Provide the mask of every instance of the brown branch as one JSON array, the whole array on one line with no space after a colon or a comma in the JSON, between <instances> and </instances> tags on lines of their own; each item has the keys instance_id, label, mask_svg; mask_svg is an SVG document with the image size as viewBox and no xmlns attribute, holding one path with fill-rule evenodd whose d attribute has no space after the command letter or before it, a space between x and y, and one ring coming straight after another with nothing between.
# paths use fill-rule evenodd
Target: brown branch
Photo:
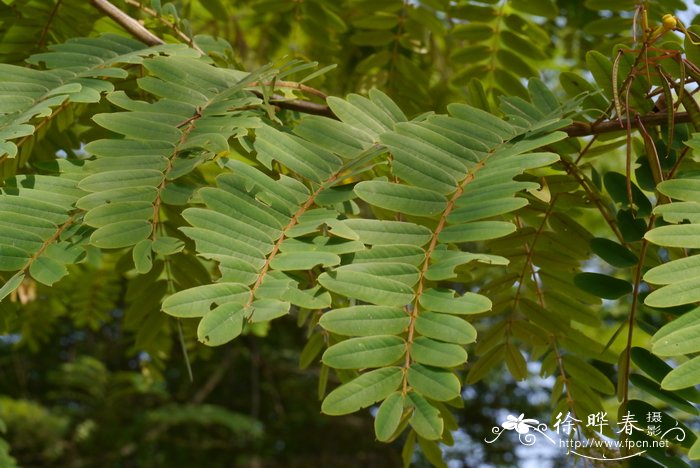
<instances>
[{"instance_id":1,"label":"brown branch","mask_svg":"<svg viewBox=\"0 0 700 468\"><path fill-rule=\"evenodd\" d=\"M280 95L272 95L269 100L269 102L280 108L299 112L307 114L323 116L338 120L337 116L333 112L327 105L312 102L303 100L290 100ZM261 99L263 98L263 93L253 90L251 92Z\"/></svg>"},{"instance_id":2,"label":"brown branch","mask_svg":"<svg viewBox=\"0 0 700 468\"><path fill-rule=\"evenodd\" d=\"M164 44L164 41L152 33L135 19L125 13L117 7L107 0L91 0L92 5L104 13L128 31L132 36L148 45L154 46Z\"/></svg>"},{"instance_id":3,"label":"brown branch","mask_svg":"<svg viewBox=\"0 0 700 468\"><path fill-rule=\"evenodd\" d=\"M603 121L598 123L576 122L566 127L562 128L570 137L575 137L600 134L626 130L628 124L627 119L622 119L622 121L614 120ZM668 120L668 115L661 112L640 116L640 120L644 126L654 126L666 124ZM674 122L678 124L691 122L691 116L686 112L674 113ZM631 127L637 127L637 122L634 120L630 121Z\"/></svg>"}]
</instances>

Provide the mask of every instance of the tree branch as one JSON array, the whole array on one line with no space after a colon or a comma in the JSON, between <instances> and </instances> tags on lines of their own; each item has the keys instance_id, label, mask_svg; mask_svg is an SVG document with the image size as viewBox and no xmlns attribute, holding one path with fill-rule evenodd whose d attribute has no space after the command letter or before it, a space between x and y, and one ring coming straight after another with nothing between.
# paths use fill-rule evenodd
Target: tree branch
<instances>
[{"instance_id":1,"label":"tree branch","mask_svg":"<svg viewBox=\"0 0 700 468\"><path fill-rule=\"evenodd\" d=\"M107 0L90 0L93 5L123 27L135 38L149 45L159 45L165 42L156 36L135 19L131 17ZM576 137L621 131L625 130L627 126L627 120L615 120L603 121L596 123L582 122L578 121L562 129L571 137ZM301 100L290 100L278 95L273 95L269 101L280 108L290 110L337 119L337 117L327 105ZM660 112L639 117L644 126L653 126L665 124L668 118L667 114ZM685 112L674 113L674 120L676 124L691 122L690 116ZM637 122L633 119L630 123L632 127L637 127ZM262 93L253 91L258 97L262 97Z\"/></svg>"},{"instance_id":2,"label":"tree branch","mask_svg":"<svg viewBox=\"0 0 700 468\"><path fill-rule=\"evenodd\" d=\"M128 31L132 36L148 45L159 45L164 44L164 41L152 33L135 19L131 17L107 0L91 0L92 5L104 13Z\"/></svg>"},{"instance_id":3,"label":"tree branch","mask_svg":"<svg viewBox=\"0 0 700 468\"><path fill-rule=\"evenodd\" d=\"M597 123L577 122L561 129L567 133L569 137L575 137L600 134L626 130L627 126L627 119L620 120L610 120ZM667 123L669 116L665 113L659 112L638 117L644 126L657 126ZM691 122L691 118L687 112L679 112L674 114L674 122L678 124ZM631 127L638 127L636 120L631 120Z\"/></svg>"},{"instance_id":4,"label":"tree branch","mask_svg":"<svg viewBox=\"0 0 700 468\"><path fill-rule=\"evenodd\" d=\"M149 45L160 45L165 43L164 41L152 33L139 22L124 12L107 0L91 0L92 5L114 20L135 38ZM296 111L309 114L325 116L332 118L337 118L328 106L308 101L300 100L290 100L278 95L274 95L270 97L270 102L280 108ZM262 93L255 91L251 92L262 98ZM299 85L299 89L307 90L303 85ZM189 45L194 47L194 43L188 42Z\"/></svg>"}]
</instances>

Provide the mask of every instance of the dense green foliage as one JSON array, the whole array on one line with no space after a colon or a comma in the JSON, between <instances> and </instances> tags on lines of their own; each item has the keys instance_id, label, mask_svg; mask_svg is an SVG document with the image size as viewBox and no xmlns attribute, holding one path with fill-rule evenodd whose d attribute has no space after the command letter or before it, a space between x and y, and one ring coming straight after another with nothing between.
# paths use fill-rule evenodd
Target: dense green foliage
<instances>
[{"instance_id":1,"label":"dense green foliage","mask_svg":"<svg viewBox=\"0 0 700 468\"><path fill-rule=\"evenodd\" d=\"M117 466L307 465L443 463L458 435L471 435L461 458L487 449L486 462L514 463L496 447L481 442L504 421L485 410L503 387L514 391L502 409L553 424L562 413L577 416L577 440L671 440L671 449L584 451L582 457L629 458L642 466L681 466L700 457L697 435L700 374L700 187L698 167L700 109L693 93L700 84L700 37L674 17L688 8L684 1L470 0L225 1L114 2L123 16L106 17L100 0L1 0L0 5L0 273L0 431L0 465L82 466L108 459ZM550 394L546 409L517 392L537 381ZM618 429L630 413L643 429L627 433ZM586 417L603 413L610 419L595 432ZM657 432L647 431L650 413L663 415ZM126 15L143 20L128 33Z\"/></svg>"}]
</instances>

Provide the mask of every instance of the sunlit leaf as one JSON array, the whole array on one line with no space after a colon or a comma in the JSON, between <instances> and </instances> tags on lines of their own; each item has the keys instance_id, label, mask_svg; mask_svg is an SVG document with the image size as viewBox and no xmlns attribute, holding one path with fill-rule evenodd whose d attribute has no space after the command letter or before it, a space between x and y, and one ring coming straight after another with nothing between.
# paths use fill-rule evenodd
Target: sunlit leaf
<instances>
[{"instance_id":1,"label":"sunlit leaf","mask_svg":"<svg viewBox=\"0 0 700 468\"><path fill-rule=\"evenodd\" d=\"M333 390L324 400L321 408L324 413L330 415L339 415L351 413L384 399L396 390L401 381L402 375L401 367L390 367L375 370L362 374L353 380Z\"/></svg>"}]
</instances>

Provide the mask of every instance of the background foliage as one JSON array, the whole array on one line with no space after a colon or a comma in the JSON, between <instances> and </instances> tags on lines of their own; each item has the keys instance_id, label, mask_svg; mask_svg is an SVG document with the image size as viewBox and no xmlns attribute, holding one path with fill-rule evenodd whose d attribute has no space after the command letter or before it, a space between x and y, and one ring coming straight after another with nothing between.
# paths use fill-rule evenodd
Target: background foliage
<instances>
[{"instance_id":1,"label":"background foliage","mask_svg":"<svg viewBox=\"0 0 700 468\"><path fill-rule=\"evenodd\" d=\"M105 459L114 466L336 466L462 463L516 464L515 439L481 442L508 412L551 422L568 411L582 420L579 438L649 438L645 432L618 433L624 414L663 413L663 431L680 424L687 435L668 450L652 450L632 462L644 466L683 466L700 457L696 440L700 350L698 301L700 196L696 158L700 111L694 95L700 81L700 47L692 26L694 5L680 1L399 1L113 1L123 13L142 22L129 33L126 20L107 16L100 0L0 1L0 272L0 432L0 466L89 466ZM606 411L610 424L597 433L585 426L586 416ZM556 465L575 462L560 452L547 454Z\"/></svg>"}]
</instances>

